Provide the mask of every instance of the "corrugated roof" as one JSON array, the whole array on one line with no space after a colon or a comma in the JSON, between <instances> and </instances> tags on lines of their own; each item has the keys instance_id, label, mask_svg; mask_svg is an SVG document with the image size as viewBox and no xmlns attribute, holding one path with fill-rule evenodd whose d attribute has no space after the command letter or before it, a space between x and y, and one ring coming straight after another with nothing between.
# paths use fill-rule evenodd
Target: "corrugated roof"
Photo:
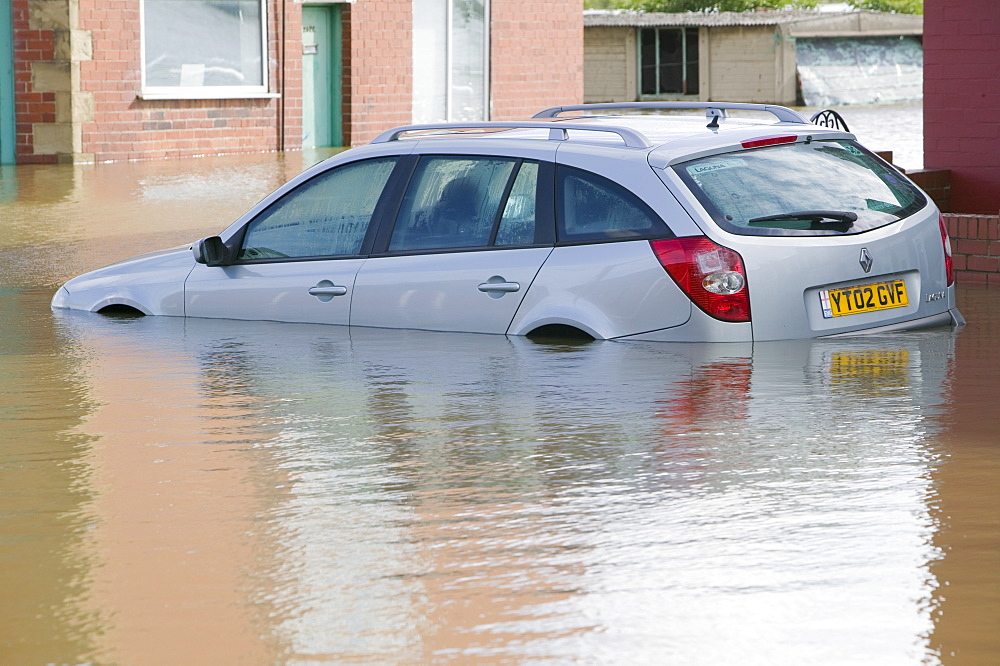
<instances>
[{"instance_id":1,"label":"corrugated roof","mask_svg":"<svg viewBox=\"0 0 1000 666\"><path fill-rule=\"evenodd\" d=\"M708 27L765 26L818 20L842 18L845 13L823 12L807 10L780 10L774 11L702 13L698 12L672 13L639 12L622 10L612 11L598 11L584 11L584 27L652 27L675 26ZM878 14L878 12L845 12L849 14L857 14L861 13Z\"/></svg>"}]
</instances>

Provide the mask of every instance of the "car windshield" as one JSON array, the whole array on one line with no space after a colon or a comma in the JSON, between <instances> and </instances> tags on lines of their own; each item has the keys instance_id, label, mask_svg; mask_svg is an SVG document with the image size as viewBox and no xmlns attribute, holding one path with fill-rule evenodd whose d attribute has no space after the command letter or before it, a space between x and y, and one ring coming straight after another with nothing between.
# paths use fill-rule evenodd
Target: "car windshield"
<instances>
[{"instance_id":1,"label":"car windshield","mask_svg":"<svg viewBox=\"0 0 1000 666\"><path fill-rule=\"evenodd\" d=\"M728 231L744 235L839 235L860 233L890 224L911 215L926 205L926 198L900 173L852 141L809 141L781 145L701 158L675 166L676 171L719 225Z\"/></svg>"}]
</instances>

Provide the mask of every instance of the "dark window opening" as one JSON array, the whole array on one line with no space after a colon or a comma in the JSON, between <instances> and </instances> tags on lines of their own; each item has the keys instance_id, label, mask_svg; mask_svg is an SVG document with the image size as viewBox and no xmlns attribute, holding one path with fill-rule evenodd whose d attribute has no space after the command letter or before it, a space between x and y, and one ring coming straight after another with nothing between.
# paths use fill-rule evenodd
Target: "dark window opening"
<instances>
[{"instance_id":1,"label":"dark window opening","mask_svg":"<svg viewBox=\"0 0 1000 666\"><path fill-rule=\"evenodd\" d=\"M699 93L698 28L646 28L640 30L640 94L652 96L670 94L695 95Z\"/></svg>"}]
</instances>

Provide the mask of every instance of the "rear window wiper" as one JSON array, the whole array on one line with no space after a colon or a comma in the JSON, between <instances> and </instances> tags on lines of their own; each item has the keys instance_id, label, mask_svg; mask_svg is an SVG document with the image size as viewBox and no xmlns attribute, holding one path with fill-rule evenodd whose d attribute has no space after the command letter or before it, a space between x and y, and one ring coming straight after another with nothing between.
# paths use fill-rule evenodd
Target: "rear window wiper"
<instances>
[{"instance_id":1,"label":"rear window wiper","mask_svg":"<svg viewBox=\"0 0 1000 666\"><path fill-rule=\"evenodd\" d=\"M759 217L748 220L748 225L762 224L770 222L793 221L806 221L816 224L822 224L841 225L849 228L859 218L856 213L848 211L813 210L784 213Z\"/></svg>"}]
</instances>

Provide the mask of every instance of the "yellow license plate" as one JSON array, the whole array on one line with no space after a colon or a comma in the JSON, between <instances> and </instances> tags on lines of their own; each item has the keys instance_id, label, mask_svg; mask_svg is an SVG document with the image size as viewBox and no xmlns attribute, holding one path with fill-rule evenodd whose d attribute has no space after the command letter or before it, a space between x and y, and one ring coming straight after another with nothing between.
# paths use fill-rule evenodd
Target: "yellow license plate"
<instances>
[{"instance_id":1,"label":"yellow license plate","mask_svg":"<svg viewBox=\"0 0 1000 666\"><path fill-rule=\"evenodd\" d=\"M824 318L828 318L903 307L909 304L905 281L903 279L839 289L822 290L819 294Z\"/></svg>"}]
</instances>

